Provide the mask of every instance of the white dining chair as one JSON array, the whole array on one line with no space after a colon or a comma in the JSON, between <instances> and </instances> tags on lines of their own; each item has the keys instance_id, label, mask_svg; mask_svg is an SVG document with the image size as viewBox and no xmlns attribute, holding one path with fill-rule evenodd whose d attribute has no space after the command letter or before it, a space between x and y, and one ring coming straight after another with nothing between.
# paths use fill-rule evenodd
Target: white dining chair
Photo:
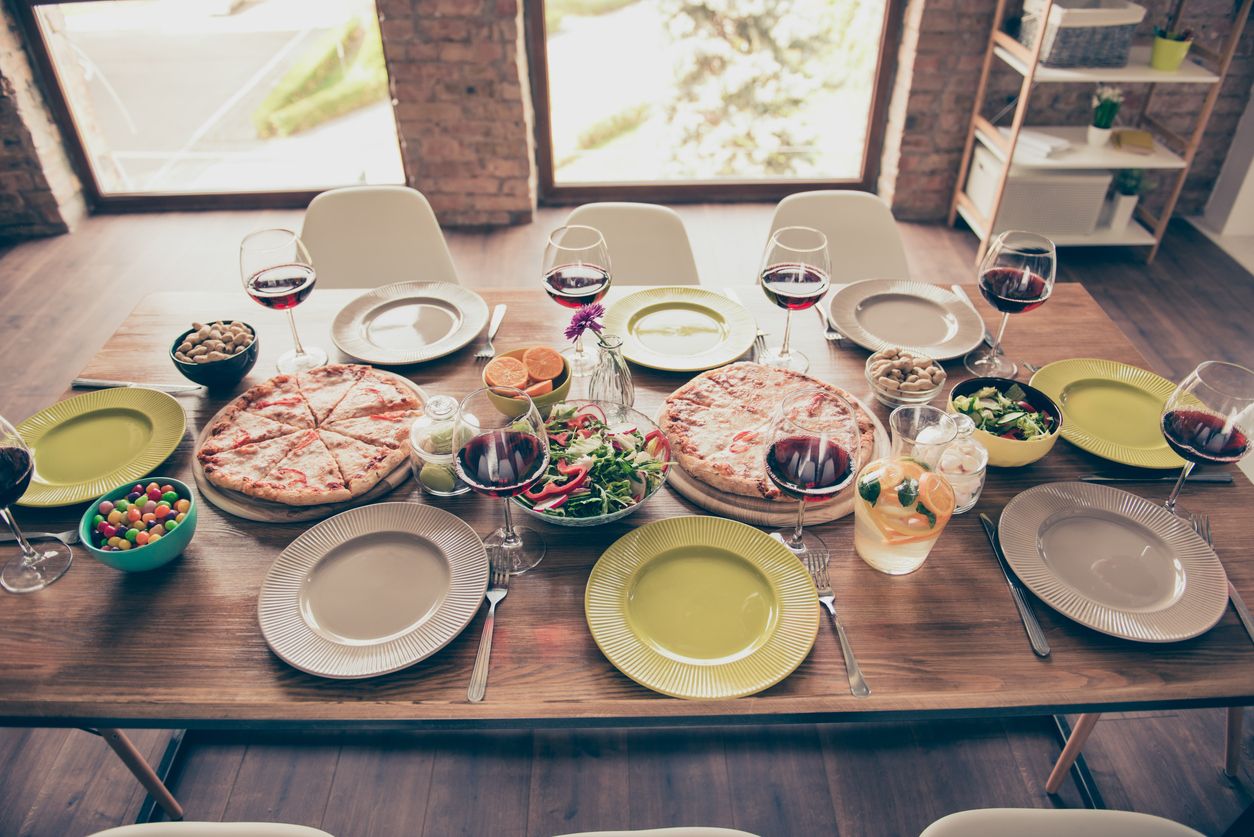
<instances>
[{"instance_id":1,"label":"white dining chair","mask_svg":"<svg viewBox=\"0 0 1254 837\"><path fill-rule=\"evenodd\" d=\"M330 190L317 195L306 208L301 235L311 255L319 287L346 288L372 288L404 281L460 283L446 241L428 200L419 191L403 186L354 186Z\"/></svg>"},{"instance_id":2,"label":"white dining chair","mask_svg":"<svg viewBox=\"0 0 1254 837\"><path fill-rule=\"evenodd\" d=\"M327 832L308 826L271 822L234 822L226 823L181 821L126 825L97 832L89 837L335 837Z\"/></svg>"},{"instance_id":3,"label":"white dining chair","mask_svg":"<svg viewBox=\"0 0 1254 837\"><path fill-rule=\"evenodd\" d=\"M807 226L823 232L828 240L831 268L831 282L844 284L868 278L909 279L910 275L902 238L888 205L876 195L864 192L839 190L823 190L797 193L784 198L776 207L770 228L771 232L787 226Z\"/></svg>"},{"instance_id":4,"label":"white dining chair","mask_svg":"<svg viewBox=\"0 0 1254 837\"><path fill-rule=\"evenodd\" d=\"M626 285L696 285L700 282L689 238L681 218L674 210L660 205L628 202L602 202L582 205L572 211L564 223L594 227L602 233L610 254L613 282Z\"/></svg>"},{"instance_id":5,"label":"white dining chair","mask_svg":"<svg viewBox=\"0 0 1254 837\"><path fill-rule=\"evenodd\" d=\"M554 837L758 837L750 833L740 830L717 827L666 827L654 829L584 832L560 835Z\"/></svg>"},{"instance_id":6,"label":"white dining chair","mask_svg":"<svg viewBox=\"0 0 1254 837\"><path fill-rule=\"evenodd\" d=\"M937 820L923 831L919 837L1063 837L1203 837L1198 831L1170 820L1146 814L1111 810L1065 809L1027 809L991 808L958 812Z\"/></svg>"}]
</instances>

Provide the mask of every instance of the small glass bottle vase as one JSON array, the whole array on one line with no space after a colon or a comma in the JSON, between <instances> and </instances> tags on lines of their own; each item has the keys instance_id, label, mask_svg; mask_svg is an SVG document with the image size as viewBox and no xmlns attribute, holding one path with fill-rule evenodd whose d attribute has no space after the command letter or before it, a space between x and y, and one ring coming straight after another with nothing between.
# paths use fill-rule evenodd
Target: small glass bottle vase
<instances>
[{"instance_id":1,"label":"small glass bottle vase","mask_svg":"<svg viewBox=\"0 0 1254 837\"><path fill-rule=\"evenodd\" d=\"M588 399L596 401L601 401L633 407L635 392L630 370L622 353L623 340L619 336L601 333L598 337L598 362L592 373L588 386Z\"/></svg>"}]
</instances>

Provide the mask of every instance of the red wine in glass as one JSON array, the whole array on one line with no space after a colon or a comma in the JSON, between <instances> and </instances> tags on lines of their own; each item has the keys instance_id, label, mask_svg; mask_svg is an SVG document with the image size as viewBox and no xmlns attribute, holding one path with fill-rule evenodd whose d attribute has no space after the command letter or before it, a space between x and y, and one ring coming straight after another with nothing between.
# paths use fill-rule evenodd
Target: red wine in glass
<instances>
[{"instance_id":1,"label":"red wine in glass","mask_svg":"<svg viewBox=\"0 0 1254 837\"><path fill-rule=\"evenodd\" d=\"M0 448L0 508L7 508L22 497L29 485L33 472L33 464L29 453L21 448L5 446Z\"/></svg>"},{"instance_id":2,"label":"red wine in glass","mask_svg":"<svg viewBox=\"0 0 1254 837\"><path fill-rule=\"evenodd\" d=\"M608 292L610 281L610 272L598 266L587 264L560 265L544 276L544 288L551 298L565 307L576 308L599 301Z\"/></svg>"},{"instance_id":3,"label":"red wine in glass","mask_svg":"<svg viewBox=\"0 0 1254 837\"><path fill-rule=\"evenodd\" d=\"M260 304L278 310L284 310L292 308L304 301L310 294L316 281L316 274L313 266L298 264L287 264L266 268L250 276L245 285L247 293Z\"/></svg>"},{"instance_id":4,"label":"red wine in glass","mask_svg":"<svg viewBox=\"0 0 1254 837\"><path fill-rule=\"evenodd\" d=\"M1176 454L1189 461L1201 464L1220 464L1237 462L1249 451L1250 443L1246 434L1219 415L1201 410L1179 409L1166 412L1162 420L1162 428L1165 439Z\"/></svg>"},{"instance_id":5,"label":"red wine in glass","mask_svg":"<svg viewBox=\"0 0 1254 837\"><path fill-rule=\"evenodd\" d=\"M1013 314L1031 311L1044 303L1049 297L1048 284L1044 278L1030 271L1004 267L996 267L986 270L980 277L979 288L982 295L994 308L1001 312Z\"/></svg>"},{"instance_id":6,"label":"red wine in glass","mask_svg":"<svg viewBox=\"0 0 1254 837\"><path fill-rule=\"evenodd\" d=\"M542 475L548 465L547 450L533 434L512 430L495 430L472 437L457 453L457 469L462 479L476 492L495 497L511 497L523 492Z\"/></svg>"},{"instance_id":7,"label":"red wine in glass","mask_svg":"<svg viewBox=\"0 0 1254 837\"><path fill-rule=\"evenodd\" d=\"M760 277L760 284L767 298L778 307L788 310L801 310L812 307L820 301L829 288L830 280L827 275L810 265L796 264L773 264L764 269Z\"/></svg>"},{"instance_id":8,"label":"red wine in glass","mask_svg":"<svg viewBox=\"0 0 1254 837\"><path fill-rule=\"evenodd\" d=\"M777 439L766 453L766 465L769 478L783 493L794 498L810 501L819 501L827 499L848 485L853 476L852 460L847 450L833 441L813 436L796 435Z\"/></svg>"}]
</instances>

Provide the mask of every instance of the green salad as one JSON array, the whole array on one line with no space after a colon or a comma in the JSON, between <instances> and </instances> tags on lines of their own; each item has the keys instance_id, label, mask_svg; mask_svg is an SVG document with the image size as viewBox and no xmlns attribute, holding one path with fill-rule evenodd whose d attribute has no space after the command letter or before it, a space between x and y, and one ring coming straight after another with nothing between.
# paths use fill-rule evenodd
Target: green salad
<instances>
[{"instance_id":1,"label":"green salad","mask_svg":"<svg viewBox=\"0 0 1254 837\"><path fill-rule=\"evenodd\" d=\"M580 518L598 517L628 508L641 502L660 486L669 467L670 449L666 438L656 429L643 434L630 422L610 424L604 411L596 404L577 405L559 404L554 406L546 425L550 454L550 464L546 474L516 499L531 509L555 517Z\"/></svg>"},{"instance_id":2,"label":"green salad","mask_svg":"<svg viewBox=\"0 0 1254 837\"><path fill-rule=\"evenodd\" d=\"M972 419L978 429L1009 439L1025 441L1046 437L1053 432L1055 423L1053 416L1034 407L1025 400L1026 392L1017 384L1013 384L1003 393L993 386L984 387L969 396L954 396L953 401L954 408Z\"/></svg>"}]
</instances>

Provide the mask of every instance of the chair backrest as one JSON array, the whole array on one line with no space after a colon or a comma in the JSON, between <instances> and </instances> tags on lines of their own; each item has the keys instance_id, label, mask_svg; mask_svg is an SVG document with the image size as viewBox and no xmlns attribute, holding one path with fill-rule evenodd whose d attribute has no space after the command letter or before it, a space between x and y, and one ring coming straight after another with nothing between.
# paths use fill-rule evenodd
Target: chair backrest
<instances>
[{"instance_id":1,"label":"chair backrest","mask_svg":"<svg viewBox=\"0 0 1254 837\"><path fill-rule=\"evenodd\" d=\"M798 193L788 196L777 205L771 224L771 232L786 226L807 226L823 232L828 238L833 283L845 283L871 278L910 279L904 247L896 222L887 204L876 195L864 192L835 190L823 190Z\"/></svg>"},{"instance_id":2,"label":"chair backrest","mask_svg":"<svg viewBox=\"0 0 1254 837\"><path fill-rule=\"evenodd\" d=\"M609 252L614 283L626 285L699 285L699 278L689 239L682 220L676 212L660 205L624 202L604 202L580 205L567 218L566 223L594 227L604 235Z\"/></svg>"},{"instance_id":3,"label":"chair backrest","mask_svg":"<svg viewBox=\"0 0 1254 837\"><path fill-rule=\"evenodd\" d=\"M949 815L935 822L923 831L920 837L1027 837L1171 837L1203 837L1200 833L1189 827L1152 815L1124 811L1071 809L1017 809L996 808L965 811Z\"/></svg>"},{"instance_id":4,"label":"chair backrest","mask_svg":"<svg viewBox=\"0 0 1254 837\"><path fill-rule=\"evenodd\" d=\"M445 239L429 203L419 191L403 186L353 186L323 192L312 200L305 213L301 237L310 251L320 287L351 288L373 288L402 281L459 282Z\"/></svg>"},{"instance_id":5,"label":"chair backrest","mask_svg":"<svg viewBox=\"0 0 1254 837\"><path fill-rule=\"evenodd\" d=\"M740 830L717 827L709 827L691 826L689 827L669 827L623 831L607 831L585 832L563 835L556 835L556 837L755 837L757 836Z\"/></svg>"},{"instance_id":6,"label":"chair backrest","mask_svg":"<svg viewBox=\"0 0 1254 837\"><path fill-rule=\"evenodd\" d=\"M307 826L268 822L242 822L226 823L178 821L128 825L109 829L96 833L90 837L334 837L327 832Z\"/></svg>"}]
</instances>

